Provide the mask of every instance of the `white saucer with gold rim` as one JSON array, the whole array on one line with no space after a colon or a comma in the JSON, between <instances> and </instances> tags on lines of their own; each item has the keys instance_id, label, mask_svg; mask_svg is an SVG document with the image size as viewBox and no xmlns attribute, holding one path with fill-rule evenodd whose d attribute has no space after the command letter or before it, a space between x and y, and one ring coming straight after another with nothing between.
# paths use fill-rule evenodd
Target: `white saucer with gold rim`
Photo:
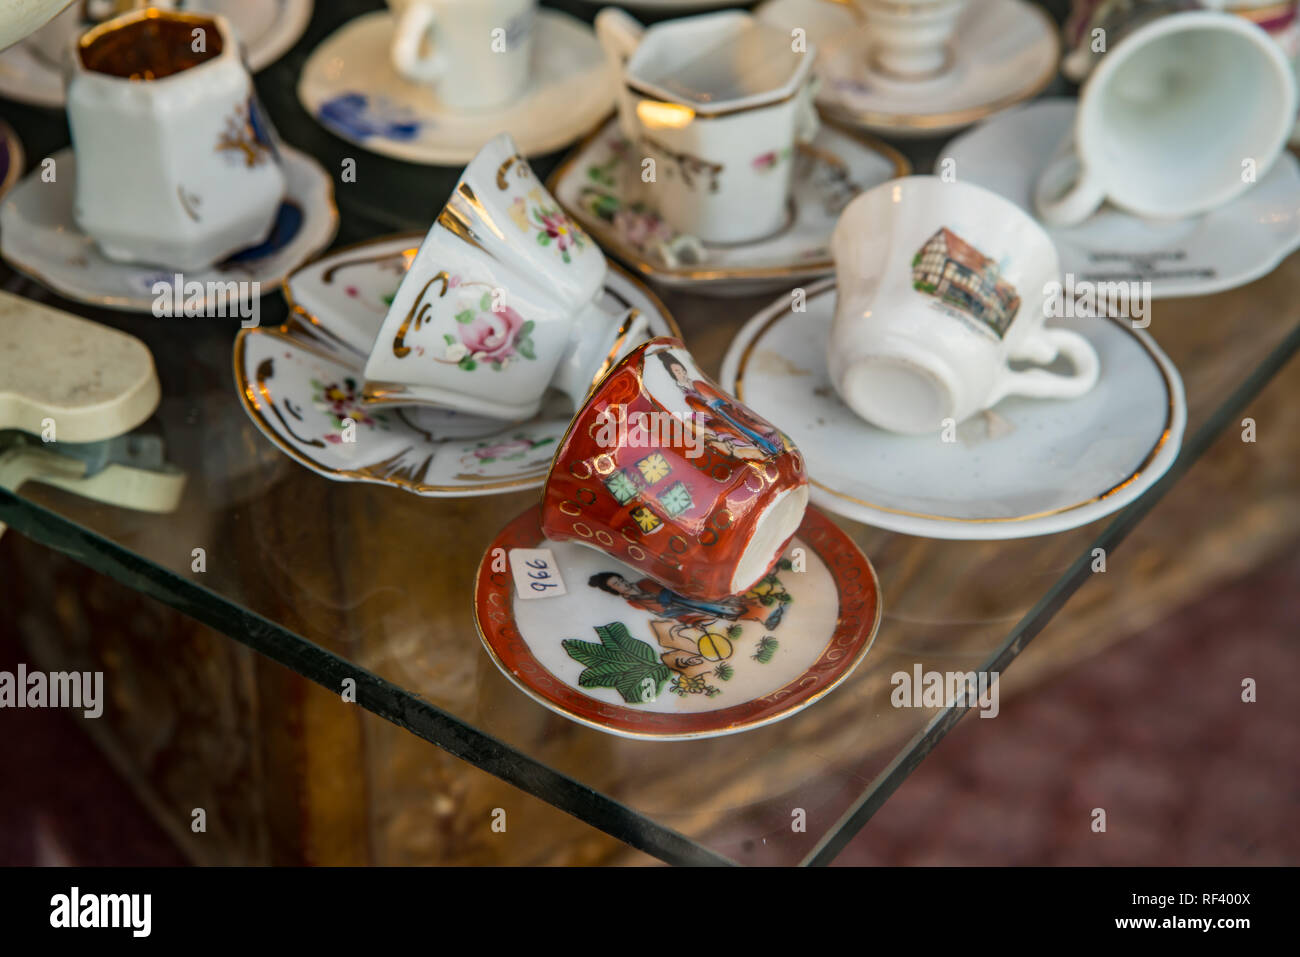
<instances>
[{"instance_id":1,"label":"white saucer with gold rim","mask_svg":"<svg viewBox=\"0 0 1300 957\"><path fill-rule=\"evenodd\" d=\"M392 299L424 236L416 233L380 238L332 252L288 276L282 288L292 310L288 323L277 329L242 329L235 342L234 375L243 406L260 431L288 456L328 479L390 485L425 497L462 497L503 493L541 486L571 417L571 401L556 392L535 417L521 422L507 422L426 406L385 408L363 405L361 398L366 360ZM611 309L634 308L646 316L651 335L680 336L680 331L662 303L636 279L611 264L605 277L605 304Z\"/></svg>"},{"instance_id":2,"label":"white saucer with gold rim","mask_svg":"<svg viewBox=\"0 0 1300 957\"><path fill-rule=\"evenodd\" d=\"M244 47L250 72L259 72L277 60L295 44L307 28L313 11L313 0L190 0L177 5L186 11L216 13L228 19ZM59 109L65 105L64 81L60 65L43 51L42 46L30 37L0 52L0 96L30 105ZM44 29L58 29L57 23ZM76 16L66 11L63 16Z\"/></svg>"},{"instance_id":3,"label":"white saucer with gold rim","mask_svg":"<svg viewBox=\"0 0 1300 957\"><path fill-rule=\"evenodd\" d=\"M1098 352L1102 371L1098 384L1086 395L1070 400L1009 398L944 433L918 436L886 432L857 417L839 397L827 371L826 352L836 299L834 280L825 280L806 290L806 312L793 311L791 297L785 295L747 323L730 347L722 367L721 384L761 415L777 420L805 456L815 505L875 527L931 538L981 540L1020 538L1053 533L1091 523L1131 503L1157 481L1176 460L1187 418L1186 400L1178 371L1146 332L1125 321L1098 318L1047 321L1081 333Z\"/></svg>"},{"instance_id":4,"label":"white saucer with gold rim","mask_svg":"<svg viewBox=\"0 0 1300 957\"><path fill-rule=\"evenodd\" d=\"M961 14L952 42L950 66L932 79L914 80L892 78L871 67L868 36L862 15L850 0L769 0L755 10L759 19L787 30L802 30L817 49L816 74L822 84L816 102L824 115L846 124L895 137L917 137L950 133L1040 93L1055 76L1061 48L1056 27L1041 8L1024 0L974 0Z\"/></svg>"},{"instance_id":5,"label":"white saucer with gold rim","mask_svg":"<svg viewBox=\"0 0 1300 957\"><path fill-rule=\"evenodd\" d=\"M616 82L610 66L589 25L558 11L542 9L536 18L531 78L524 94L515 102L499 108L456 112L442 103L432 89L399 76L389 60L395 20L387 10L358 16L325 39L313 52L302 69L297 88L298 98L307 112L332 133L373 152L414 163L459 166L469 162L489 140L507 130L524 154L531 156L559 149L579 138L614 107Z\"/></svg>"},{"instance_id":6,"label":"white saucer with gold rim","mask_svg":"<svg viewBox=\"0 0 1300 957\"><path fill-rule=\"evenodd\" d=\"M153 311L160 295L155 290L159 283L175 287L175 269L109 260L74 221L75 157L70 148L51 156L57 175L53 182L45 182L38 166L0 201L0 255L11 265L68 299L128 311ZM205 269L184 272L184 300L189 301L191 288L204 290L204 303L216 287L232 282L258 283L261 295L271 291L288 273L332 242L339 221L330 176L313 158L282 143L278 145L284 162L286 192L268 240Z\"/></svg>"},{"instance_id":7,"label":"white saucer with gold rim","mask_svg":"<svg viewBox=\"0 0 1300 957\"><path fill-rule=\"evenodd\" d=\"M738 295L786 286L795 281L829 275L834 269L828 244L841 210L860 192L910 172L910 164L898 150L872 138L824 124L811 144L797 145L789 215L784 228L770 236L744 243L712 244L679 233L640 198L640 158L618 128L617 120L610 120L566 158L547 181L548 189L605 251L661 285L705 294ZM772 163L787 161L790 157L772 157Z\"/></svg>"}]
</instances>

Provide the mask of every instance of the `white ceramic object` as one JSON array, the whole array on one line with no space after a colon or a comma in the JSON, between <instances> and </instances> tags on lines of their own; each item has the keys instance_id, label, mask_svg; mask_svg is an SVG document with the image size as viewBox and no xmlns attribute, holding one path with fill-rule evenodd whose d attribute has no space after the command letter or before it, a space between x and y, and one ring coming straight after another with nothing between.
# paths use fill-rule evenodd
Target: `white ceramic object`
<instances>
[{"instance_id":1,"label":"white ceramic object","mask_svg":"<svg viewBox=\"0 0 1300 957\"><path fill-rule=\"evenodd\" d=\"M1094 522L1128 505L1152 486L1176 459L1187 420L1186 400L1177 370L1146 332L1114 319L1074 320L1068 324L1086 337L1100 357L1102 375L1096 387L1079 399L1054 401L1012 398L958 426L953 443L937 435L898 435L869 425L838 399L825 362L837 297L833 279L808 288L806 313L793 312L785 295L749 322L733 342L723 362L721 384L761 415L777 420L806 458L813 504L857 521L909 535L949 539L993 540L1051 534Z\"/></svg>"},{"instance_id":2,"label":"white ceramic object","mask_svg":"<svg viewBox=\"0 0 1300 957\"><path fill-rule=\"evenodd\" d=\"M68 94L68 120L77 157L75 219L80 230L96 239L102 253L110 260L198 270L268 238L286 189L275 134L260 105L229 25L223 19L147 11L112 19L82 36L74 56ZM207 32L207 50L200 62L171 73L169 46L197 29ZM157 76L143 81L120 74L126 59L119 51L128 45L135 70L141 62Z\"/></svg>"},{"instance_id":3,"label":"white ceramic object","mask_svg":"<svg viewBox=\"0 0 1300 957\"><path fill-rule=\"evenodd\" d=\"M676 230L709 242L734 243L758 240L781 230L786 223L795 149L815 138L818 123L809 76L816 49L797 53L789 36L741 12L723 12L665 22L646 29L617 8L607 8L596 15L596 31L612 62L623 67L623 83L619 91L619 115L623 134L658 165L653 181L643 184L644 196Z\"/></svg>"},{"instance_id":4,"label":"white ceramic object","mask_svg":"<svg viewBox=\"0 0 1300 957\"><path fill-rule=\"evenodd\" d=\"M391 49L392 64L399 74L412 82L429 85L448 108L465 111L497 107L514 101L528 84L537 0L387 0L396 20Z\"/></svg>"},{"instance_id":5,"label":"white ceramic object","mask_svg":"<svg viewBox=\"0 0 1300 957\"><path fill-rule=\"evenodd\" d=\"M64 52L78 32L88 26L81 18L82 4L78 2L69 7L53 22L31 37L0 52L0 96L23 103L55 109L62 108L66 102L63 72L60 65ZM251 71L259 72L277 60L297 42L310 22L314 0L186 0L183 7L190 12L219 14L229 21L239 39ZM45 43L46 31L52 32L51 42Z\"/></svg>"},{"instance_id":6,"label":"white ceramic object","mask_svg":"<svg viewBox=\"0 0 1300 957\"><path fill-rule=\"evenodd\" d=\"M1300 163L1286 151L1258 183L1234 200L1200 216L1166 221L1145 220L1112 206L1105 206L1081 224L1066 228L1047 227L1060 255L1063 273L1091 283L1148 282L1152 299L1208 294L1242 285L1268 273L1300 244ZM1055 98L1038 101L1000 115L949 143L939 154L936 171L948 160L959 179L991 189L1033 213L1032 191L1040 171L1047 165L1062 137L1072 128L1077 105L1073 100Z\"/></svg>"},{"instance_id":7,"label":"white ceramic object","mask_svg":"<svg viewBox=\"0 0 1300 957\"><path fill-rule=\"evenodd\" d=\"M824 124L812 143L799 148L793 160L791 208L786 229L750 243L712 245L674 230L655 209L640 199L640 167L615 118L562 162L548 182L551 191L607 253L633 266L645 277L667 287L688 289L699 294L741 295L831 273L833 268L828 241L841 211L859 192L911 171L904 155L882 142Z\"/></svg>"},{"instance_id":8,"label":"white ceramic object","mask_svg":"<svg viewBox=\"0 0 1300 957\"><path fill-rule=\"evenodd\" d=\"M843 213L831 242L839 288L835 321L828 349L829 374L844 402L877 427L903 433L935 433L1015 395L1043 399L1076 398L1095 386L1099 373L1097 353L1082 335L1067 329L1043 327L1051 289L1062 281L1058 258L1050 238L1030 215L991 191L961 182L945 182L934 176L913 176L883 184L857 197ZM1070 373L1011 368L1012 361L1046 366L1062 356L1070 361Z\"/></svg>"},{"instance_id":9,"label":"white ceramic object","mask_svg":"<svg viewBox=\"0 0 1300 957\"><path fill-rule=\"evenodd\" d=\"M852 5L821 0L768 0L757 8L756 17L788 32L800 28L818 48L815 74L820 82L816 103L825 118L895 138L929 136L952 132L1038 94L1056 75L1060 47L1057 28L1038 5L1018 0L976 0L960 12L955 32L947 48L950 58L948 66L932 79L899 79L873 66L870 33L860 13Z\"/></svg>"},{"instance_id":10,"label":"white ceramic object","mask_svg":"<svg viewBox=\"0 0 1300 957\"><path fill-rule=\"evenodd\" d=\"M103 256L93 239L78 229L73 216L76 161L72 150L63 150L51 156L59 173L55 182L42 182L39 167L21 181L0 203L0 254L9 264L69 299L116 309L150 312L156 300L155 283L174 283L174 270L112 261ZM197 282L207 291L233 281L258 283L263 294L270 291L284 276L329 244L338 226L331 176L314 159L287 146L280 146L288 188L268 240L209 268L183 273L185 283Z\"/></svg>"},{"instance_id":11,"label":"white ceramic object","mask_svg":"<svg viewBox=\"0 0 1300 957\"><path fill-rule=\"evenodd\" d=\"M235 348L235 382L246 411L268 439L290 457L329 479L390 485L425 497L460 497L503 493L542 486L571 415L563 398L554 397L535 418L509 424L430 407L370 408L360 400L366 357L398 288L424 237L413 234L380 239L336 251L300 269L285 280L284 290L291 307L291 321L281 329L241 330ZM613 268L605 276L604 304L608 310L636 309L646 317L653 335L681 334L663 306L641 283ZM350 441L344 441L345 419L351 421Z\"/></svg>"},{"instance_id":12,"label":"white ceramic object","mask_svg":"<svg viewBox=\"0 0 1300 957\"><path fill-rule=\"evenodd\" d=\"M0 51L30 35L59 13L68 4L70 0L9 0L0 11Z\"/></svg>"},{"instance_id":13,"label":"white ceramic object","mask_svg":"<svg viewBox=\"0 0 1300 957\"><path fill-rule=\"evenodd\" d=\"M18 440L0 448L0 487L17 493L28 482L53 486L87 499L133 510L164 514L174 511L179 505L186 481L185 473L173 467L150 469L111 462L94 472L85 460L64 453L69 446L63 443L44 446L34 438L18 435ZM0 522L0 535L4 534L6 526Z\"/></svg>"},{"instance_id":14,"label":"white ceramic object","mask_svg":"<svg viewBox=\"0 0 1300 957\"><path fill-rule=\"evenodd\" d=\"M606 263L602 252L543 188L507 133L492 140L469 164L402 281L370 349L365 371L365 401L372 404L432 404L472 414L507 419L526 419L536 414L549 384L559 389L579 408L600 372L645 339L645 318L633 310L607 311L603 295Z\"/></svg>"},{"instance_id":15,"label":"white ceramic object","mask_svg":"<svg viewBox=\"0 0 1300 957\"><path fill-rule=\"evenodd\" d=\"M522 95L504 107L467 112L451 109L430 87L409 82L395 71L389 58L395 19L385 10L360 16L340 28L313 51L300 76L296 93L305 109L331 132L372 152L416 163L459 166L468 162L493 137L508 130L526 155L536 155L564 147L590 131L615 104L615 75L588 25L555 10L538 11L529 83Z\"/></svg>"},{"instance_id":16,"label":"white ceramic object","mask_svg":"<svg viewBox=\"0 0 1300 957\"><path fill-rule=\"evenodd\" d=\"M951 43L961 15L970 0L855 0L862 13L869 41L868 53L872 67L889 76L905 80L928 80L943 74L952 64Z\"/></svg>"},{"instance_id":17,"label":"white ceramic object","mask_svg":"<svg viewBox=\"0 0 1300 957\"><path fill-rule=\"evenodd\" d=\"M152 415L160 400L160 387L151 353L141 340L116 330L0 290L0 430L15 429L39 436L47 436L52 422L54 441L92 442L110 438L132 430Z\"/></svg>"},{"instance_id":18,"label":"white ceramic object","mask_svg":"<svg viewBox=\"0 0 1300 957\"><path fill-rule=\"evenodd\" d=\"M1163 16L1133 31L1103 57L1082 88L1074 128L1039 177L1034 194L1036 208L1043 221L1060 226L1081 223L1106 201L1135 215L1157 219L1174 219L1204 213L1236 198L1267 172L1285 145L1297 111L1296 79L1289 61L1264 30L1243 18L1214 11L1194 11Z\"/></svg>"}]
</instances>

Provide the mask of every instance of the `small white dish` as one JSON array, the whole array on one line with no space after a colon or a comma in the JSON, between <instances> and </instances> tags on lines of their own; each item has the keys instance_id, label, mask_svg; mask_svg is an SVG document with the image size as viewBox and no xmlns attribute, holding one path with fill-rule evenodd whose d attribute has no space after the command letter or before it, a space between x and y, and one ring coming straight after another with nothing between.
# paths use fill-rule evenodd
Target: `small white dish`
<instances>
[{"instance_id":1,"label":"small white dish","mask_svg":"<svg viewBox=\"0 0 1300 957\"><path fill-rule=\"evenodd\" d=\"M381 238L333 252L290 275L282 287L292 310L289 322L279 329L244 329L235 340L235 379L246 412L271 442L302 465L330 479L390 485L426 497L460 497L495 494L542 486L555 451L570 422L569 401L558 396L531 419L513 423L430 407L367 407L360 402L366 359L402 278L416 256L422 233ZM605 278L605 300L610 308L635 308L645 315L652 335L680 336L680 331L663 305L638 281L611 264Z\"/></svg>"},{"instance_id":2,"label":"small white dish","mask_svg":"<svg viewBox=\"0 0 1300 957\"><path fill-rule=\"evenodd\" d=\"M320 44L304 66L297 89L300 102L313 117L331 132L372 152L415 163L438 165L464 165L490 140L508 130L524 154L534 155L556 150L579 138L614 107L617 79L590 27L570 16L549 10L539 10L535 26L532 76L527 93L514 103L497 109L456 112L445 107L430 88L405 80L391 66L390 51L395 19L385 10L354 18Z\"/></svg>"},{"instance_id":3,"label":"small white dish","mask_svg":"<svg viewBox=\"0 0 1300 957\"><path fill-rule=\"evenodd\" d=\"M230 21L246 52L249 70L255 74L275 62L295 44L305 31L312 15L315 0L199 0L184 7L188 11L220 14ZM62 70L47 58L30 42L19 42L0 53L0 97L31 105L54 109L62 108L66 102Z\"/></svg>"},{"instance_id":4,"label":"small white dish","mask_svg":"<svg viewBox=\"0 0 1300 957\"><path fill-rule=\"evenodd\" d=\"M876 140L824 124L812 143L797 148L789 218L785 228L771 236L750 242L718 245L703 243L677 232L654 211L638 201L627 202L640 167L629 161L630 147L615 118L568 156L547 181L549 190L605 251L636 269L641 275L669 288L689 288L692 292L734 296L830 274L834 268L828 243L841 211L858 193L910 172L910 164L900 152Z\"/></svg>"},{"instance_id":5,"label":"small white dish","mask_svg":"<svg viewBox=\"0 0 1300 957\"><path fill-rule=\"evenodd\" d=\"M1146 332L1116 319L1071 320L1067 325L1088 339L1100 357L1102 376L1090 393L1070 401L1009 398L958 426L951 442L940 433L920 436L888 433L863 421L840 400L827 372L826 353L836 299L835 280L827 279L808 289L805 312L794 312L785 296L749 321L732 344L723 362L721 384L760 414L778 421L806 458L813 504L857 521L901 533L941 539L994 540L1050 534L1093 522L1131 503L1160 478L1177 457L1188 414L1178 371Z\"/></svg>"},{"instance_id":6,"label":"small white dish","mask_svg":"<svg viewBox=\"0 0 1300 957\"><path fill-rule=\"evenodd\" d=\"M1088 282L1150 282L1152 299L1204 295L1240 286L1268 273L1300 245L1300 163L1286 150L1254 186L1235 199L1207 213L1177 220L1146 220L1107 204L1078 226L1046 228L1058 249L1063 273ZM1033 190L1038 177L1075 121L1076 105L1072 99L1048 98L1009 111L956 138L940 151L935 172L942 172L947 162L958 179L996 191L1034 216Z\"/></svg>"},{"instance_id":7,"label":"small white dish","mask_svg":"<svg viewBox=\"0 0 1300 957\"><path fill-rule=\"evenodd\" d=\"M1060 53L1059 31L1040 7L1020 0L985 0L967 5L956 28L949 68L931 80L903 80L882 75L870 67L865 25L861 16L850 4L821 0L769 0L755 11L760 19L788 30L803 29L808 41L817 45L816 74L822 83L816 102L827 118L892 137L919 137L950 133L1040 93L1055 76Z\"/></svg>"},{"instance_id":8,"label":"small white dish","mask_svg":"<svg viewBox=\"0 0 1300 957\"><path fill-rule=\"evenodd\" d=\"M91 238L79 230L74 222L75 156L70 148L52 155L58 174L55 182L42 182L39 168L22 180L0 204L0 255L13 266L69 299L120 310L151 311L157 297L152 287L159 282L173 284L175 272L164 267L115 262L104 256ZM198 282L207 290L210 283L259 282L264 293L333 240L338 224L331 177L313 158L281 143L287 190L269 240L205 270L183 272L185 283Z\"/></svg>"}]
</instances>

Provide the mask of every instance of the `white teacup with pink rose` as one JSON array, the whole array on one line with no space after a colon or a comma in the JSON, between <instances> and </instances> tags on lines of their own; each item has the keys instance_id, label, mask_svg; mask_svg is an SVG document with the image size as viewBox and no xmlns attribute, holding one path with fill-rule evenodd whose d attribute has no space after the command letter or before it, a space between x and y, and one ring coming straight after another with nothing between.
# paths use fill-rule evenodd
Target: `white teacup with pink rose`
<instances>
[{"instance_id":1,"label":"white teacup with pink rose","mask_svg":"<svg viewBox=\"0 0 1300 957\"><path fill-rule=\"evenodd\" d=\"M597 380L612 364L647 338L645 318L632 309L612 313L602 305L606 264L603 253L540 184L510 137L504 133L487 144L465 170L453 194L427 234L394 297L367 360L363 401L367 404L431 405L502 419L524 419L536 414L549 387L562 391L578 409Z\"/></svg>"}]
</instances>

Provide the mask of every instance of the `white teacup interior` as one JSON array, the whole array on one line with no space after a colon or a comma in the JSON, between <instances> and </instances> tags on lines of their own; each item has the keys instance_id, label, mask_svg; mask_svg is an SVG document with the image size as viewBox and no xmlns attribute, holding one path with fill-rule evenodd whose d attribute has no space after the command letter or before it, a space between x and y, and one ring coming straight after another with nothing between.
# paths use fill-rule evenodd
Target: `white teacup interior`
<instances>
[{"instance_id":1,"label":"white teacup interior","mask_svg":"<svg viewBox=\"0 0 1300 957\"><path fill-rule=\"evenodd\" d=\"M1209 24L1171 31L1138 46L1119 45L1110 55L1120 59L1092 80L1103 87L1085 99L1081 131L1087 161L1097 163L1116 200L1146 210L1179 209L1193 193L1208 207L1228 199L1243 187L1243 159L1266 163L1280 146L1278 117L1285 113L1287 85L1276 77L1277 66L1245 31L1226 31L1220 25Z\"/></svg>"},{"instance_id":2,"label":"white teacup interior","mask_svg":"<svg viewBox=\"0 0 1300 957\"><path fill-rule=\"evenodd\" d=\"M809 496L807 484L781 492L757 517L752 534L741 555L732 578L731 589L733 594L739 594L754 586L776 559L782 546L797 531L805 513Z\"/></svg>"},{"instance_id":3,"label":"white teacup interior","mask_svg":"<svg viewBox=\"0 0 1300 957\"><path fill-rule=\"evenodd\" d=\"M778 90L790 81L799 68L803 54L794 52L791 39L787 35L741 15L715 15L696 18L659 28L641 47L629 65L629 76L635 82L650 86L684 102L703 106L760 96Z\"/></svg>"}]
</instances>

